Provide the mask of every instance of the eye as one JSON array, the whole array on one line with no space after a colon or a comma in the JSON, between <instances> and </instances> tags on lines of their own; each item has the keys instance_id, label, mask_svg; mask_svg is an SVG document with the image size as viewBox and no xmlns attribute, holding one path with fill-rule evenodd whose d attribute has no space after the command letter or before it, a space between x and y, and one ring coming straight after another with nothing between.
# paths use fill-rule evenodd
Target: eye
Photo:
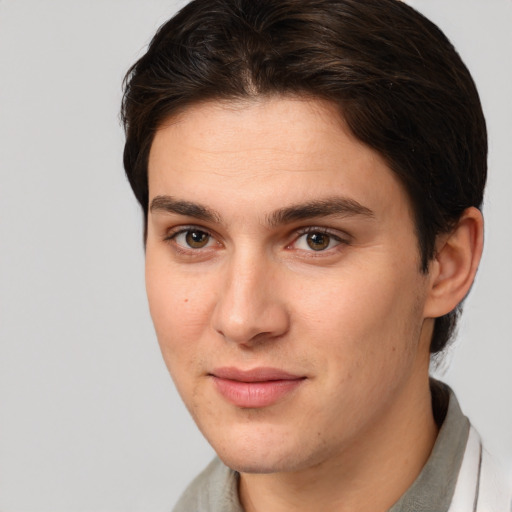
<instances>
[{"instance_id":1,"label":"eye","mask_svg":"<svg viewBox=\"0 0 512 512\"><path fill-rule=\"evenodd\" d=\"M302 250L310 251L312 250L318 252L333 248L342 243L341 239L331 234L320 231L312 231L305 233L298 237L294 244L294 248Z\"/></svg>"},{"instance_id":2,"label":"eye","mask_svg":"<svg viewBox=\"0 0 512 512\"><path fill-rule=\"evenodd\" d=\"M213 244L214 241L210 234L204 231L197 229L186 229L188 230L183 230L175 234L171 237L175 242L177 244L185 248L200 249L205 248Z\"/></svg>"}]
</instances>

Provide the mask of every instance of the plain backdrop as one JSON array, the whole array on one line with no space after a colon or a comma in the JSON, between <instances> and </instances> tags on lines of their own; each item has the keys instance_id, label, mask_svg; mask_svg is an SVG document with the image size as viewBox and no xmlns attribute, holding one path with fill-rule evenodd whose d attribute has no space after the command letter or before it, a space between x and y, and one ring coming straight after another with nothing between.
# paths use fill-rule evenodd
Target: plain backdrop
<instances>
[{"instance_id":1,"label":"plain backdrop","mask_svg":"<svg viewBox=\"0 0 512 512\"><path fill-rule=\"evenodd\" d=\"M9 512L152 512L169 511L188 481L207 463L214 453L199 434L176 393L162 361L151 324L144 291L141 216L122 170L123 135L118 118L122 78L128 67L141 55L154 32L183 3L170 0L0 0L0 511ZM435 21L453 41L472 72L480 90L488 122L490 139L490 176L484 211L486 219L486 246L483 262L466 306L456 347L447 356L444 379L454 387L464 410L481 433L488 448L512 470L512 151L512 4L511 0L411 0L411 4Z\"/></svg>"}]
</instances>

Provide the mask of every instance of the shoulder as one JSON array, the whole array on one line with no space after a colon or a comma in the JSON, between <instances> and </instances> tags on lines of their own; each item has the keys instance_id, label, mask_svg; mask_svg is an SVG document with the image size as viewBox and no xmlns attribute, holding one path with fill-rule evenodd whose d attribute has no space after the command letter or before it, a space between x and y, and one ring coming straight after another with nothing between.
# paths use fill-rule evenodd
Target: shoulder
<instances>
[{"instance_id":1,"label":"shoulder","mask_svg":"<svg viewBox=\"0 0 512 512\"><path fill-rule=\"evenodd\" d=\"M216 457L188 486L175 506L172 512L242 512L238 498L238 474L227 467Z\"/></svg>"}]
</instances>

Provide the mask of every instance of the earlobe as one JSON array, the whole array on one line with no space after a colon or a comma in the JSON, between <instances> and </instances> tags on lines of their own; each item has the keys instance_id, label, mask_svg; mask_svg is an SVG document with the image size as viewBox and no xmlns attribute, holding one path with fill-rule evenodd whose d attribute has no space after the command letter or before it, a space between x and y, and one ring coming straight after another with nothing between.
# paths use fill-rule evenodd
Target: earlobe
<instances>
[{"instance_id":1,"label":"earlobe","mask_svg":"<svg viewBox=\"0 0 512 512\"><path fill-rule=\"evenodd\" d=\"M481 257L483 246L483 218L479 209L471 207L464 211L456 226L450 233L439 235L436 244L436 253L430 265L429 273L430 285L424 313L425 318L435 318L446 314L453 310L467 295L473 283Z\"/></svg>"}]
</instances>

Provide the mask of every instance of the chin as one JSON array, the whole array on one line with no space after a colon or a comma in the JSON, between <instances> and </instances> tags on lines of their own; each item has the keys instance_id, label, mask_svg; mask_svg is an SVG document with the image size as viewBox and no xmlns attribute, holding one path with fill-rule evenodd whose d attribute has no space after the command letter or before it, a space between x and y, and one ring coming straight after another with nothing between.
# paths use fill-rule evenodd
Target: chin
<instances>
[{"instance_id":1,"label":"chin","mask_svg":"<svg viewBox=\"0 0 512 512\"><path fill-rule=\"evenodd\" d=\"M278 473L283 471L283 469L275 466L270 465L266 462L257 463L256 461L245 461L226 459L220 457L223 463L230 468L235 471L239 473L254 474L267 474Z\"/></svg>"},{"instance_id":2,"label":"chin","mask_svg":"<svg viewBox=\"0 0 512 512\"><path fill-rule=\"evenodd\" d=\"M268 434L267 436L248 436L243 439L232 439L227 443L220 446L211 443L217 454L224 464L232 469L241 473L254 473L263 474L287 472L292 472L309 467L316 462L315 457L308 453L303 443L291 442L290 435L273 436Z\"/></svg>"},{"instance_id":3,"label":"chin","mask_svg":"<svg viewBox=\"0 0 512 512\"><path fill-rule=\"evenodd\" d=\"M255 456L253 457L242 457L238 454L234 455L219 453L218 454L223 463L230 468L240 473L265 474L287 472L298 469L292 462L286 458L278 460L273 460L266 457Z\"/></svg>"}]
</instances>

